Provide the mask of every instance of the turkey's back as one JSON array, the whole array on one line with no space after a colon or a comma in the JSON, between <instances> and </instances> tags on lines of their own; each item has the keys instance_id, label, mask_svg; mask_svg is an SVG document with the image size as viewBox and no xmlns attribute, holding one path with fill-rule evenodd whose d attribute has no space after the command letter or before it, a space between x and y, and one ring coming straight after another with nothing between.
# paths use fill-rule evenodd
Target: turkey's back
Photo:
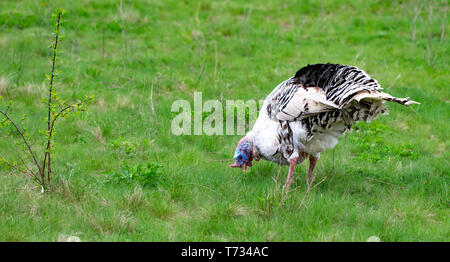
<instances>
[{"instance_id":1,"label":"turkey's back","mask_svg":"<svg viewBox=\"0 0 450 262\"><path fill-rule=\"evenodd\" d=\"M378 83L363 71L353 66L334 64L316 64L304 67L297 71L295 76L283 82L274 89L268 97L267 113L274 121L300 122L307 135L302 142L307 143L316 135L323 135L327 132L335 133L342 133L349 129L354 122L363 121L370 121L387 111L384 105L384 100L392 99L381 92L381 88ZM391 98L401 103L410 100Z\"/></svg>"},{"instance_id":2,"label":"turkey's back","mask_svg":"<svg viewBox=\"0 0 450 262\"><path fill-rule=\"evenodd\" d=\"M314 156L336 145L339 137L343 136L346 131L350 129L353 123L360 121L370 121L387 112L384 102L391 101L406 105L417 103L407 98L397 98L383 92L377 81L371 78L364 71L352 66L333 64L315 64L301 68L294 76L279 84L267 97L254 128L250 133L255 139L257 146L263 149L263 157L270 161L285 164L294 152L305 152Z\"/></svg>"}]
</instances>

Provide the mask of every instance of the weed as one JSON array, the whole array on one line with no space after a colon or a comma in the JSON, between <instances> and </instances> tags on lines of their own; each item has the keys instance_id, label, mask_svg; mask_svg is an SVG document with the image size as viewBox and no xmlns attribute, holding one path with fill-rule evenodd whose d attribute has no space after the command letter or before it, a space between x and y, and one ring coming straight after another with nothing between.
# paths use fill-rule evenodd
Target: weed
<instances>
[{"instance_id":1,"label":"weed","mask_svg":"<svg viewBox=\"0 0 450 262\"><path fill-rule=\"evenodd\" d=\"M137 144L133 142L125 140L123 137L119 137L121 138L112 141L111 144L113 148L122 152L125 152L126 155L130 157L135 156L136 154L137 148Z\"/></svg>"},{"instance_id":2,"label":"weed","mask_svg":"<svg viewBox=\"0 0 450 262\"><path fill-rule=\"evenodd\" d=\"M134 166L130 166L126 165L122 168L121 172L117 172L110 175L110 180L116 183L135 184L139 184L145 187L156 187L159 183L161 179L162 175L159 169L163 166L150 162L144 165L140 164Z\"/></svg>"},{"instance_id":3,"label":"weed","mask_svg":"<svg viewBox=\"0 0 450 262\"><path fill-rule=\"evenodd\" d=\"M85 72L85 74L87 77L94 78L94 79L99 78L102 72L101 71L101 70L91 67L88 67Z\"/></svg>"}]
</instances>

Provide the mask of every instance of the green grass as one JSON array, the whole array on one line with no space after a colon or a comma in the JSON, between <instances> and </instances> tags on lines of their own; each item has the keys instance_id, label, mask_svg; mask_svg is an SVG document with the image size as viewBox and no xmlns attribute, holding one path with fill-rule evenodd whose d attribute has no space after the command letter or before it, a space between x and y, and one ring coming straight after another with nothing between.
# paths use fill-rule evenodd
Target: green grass
<instances>
[{"instance_id":1,"label":"green grass","mask_svg":"<svg viewBox=\"0 0 450 262\"><path fill-rule=\"evenodd\" d=\"M446 1L301 1L166 1L24 1L2 0L0 6L0 95L15 102L12 111L16 120L27 112L29 118L25 123L32 137L39 141L38 130L44 128L45 103L39 102L43 92L44 75L49 73L47 42L51 37L50 12L59 7L66 9L63 39L57 67L60 73L56 80L56 89L64 99L75 99L94 94L97 99L88 112L62 120L56 128L57 133L53 165L55 192L43 194L30 180L4 167L0 169L0 241L56 241L60 235L77 235L84 241L364 241L375 234L383 241L450 241L448 184L449 180L449 28ZM305 189L305 166L297 166L291 191L284 206L279 206L287 170L267 162L257 162L246 175L228 167L240 136L173 136L170 131L172 102L178 99L192 100L194 91L203 92L203 101L210 99L263 99L277 84L291 76L304 65L323 62L350 64L360 67L380 82L387 92L399 97L409 96L422 104L408 108L393 104L389 104L390 114L371 123L358 125L359 131L348 133L334 149L323 153L316 167L318 186L313 189L305 207L301 205ZM150 162L162 165L157 187L144 187L138 184L111 183L108 178L128 166L145 165ZM7 140L1 139L0 156L14 156ZM414 8L422 3L416 23L416 36L412 42ZM150 99L153 82L153 115ZM433 9L431 21L429 12L431 3Z\"/></svg>"}]
</instances>

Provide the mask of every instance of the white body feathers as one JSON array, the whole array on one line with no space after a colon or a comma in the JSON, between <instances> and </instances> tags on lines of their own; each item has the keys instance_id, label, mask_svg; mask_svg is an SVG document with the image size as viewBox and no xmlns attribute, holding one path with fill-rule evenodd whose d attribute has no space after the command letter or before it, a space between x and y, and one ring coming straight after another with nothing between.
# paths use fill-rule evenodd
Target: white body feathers
<instances>
[{"instance_id":1,"label":"white body feathers","mask_svg":"<svg viewBox=\"0 0 450 262\"><path fill-rule=\"evenodd\" d=\"M363 71L351 66L327 64L309 65L299 70L295 76L279 84L265 100L257 120L252 130L245 135L251 140L259 156L266 160L281 164L289 164L290 159L299 157L299 163L308 155L319 158L321 152L334 147L338 142L338 138L351 128L351 124L358 121L370 121L387 111L384 104L385 101L391 101L406 105L417 102L404 98L396 98L382 91L376 80L372 79Z\"/></svg>"}]
</instances>

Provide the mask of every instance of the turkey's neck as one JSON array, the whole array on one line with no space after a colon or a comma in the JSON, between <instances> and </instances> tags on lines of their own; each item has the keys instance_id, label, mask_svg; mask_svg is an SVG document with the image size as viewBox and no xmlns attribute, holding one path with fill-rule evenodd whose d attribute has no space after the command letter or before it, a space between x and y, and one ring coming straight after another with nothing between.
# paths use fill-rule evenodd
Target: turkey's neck
<instances>
[{"instance_id":1,"label":"turkey's neck","mask_svg":"<svg viewBox=\"0 0 450 262\"><path fill-rule=\"evenodd\" d=\"M280 125L278 121L274 121L267 115L267 103L265 102L253 127L246 135L252 143L253 152L260 157L265 159L269 158L277 152L279 144L278 138L278 130Z\"/></svg>"},{"instance_id":2,"label":"turkey's neck","mask_svg":"<svg viewBox=\"0 0 450 262\"><path fill-rule=\"evenodd\" d=\"M252 160L259 161L260 159L260 153L257 147L254 142L253 133L252 131L249 131L246 135L250 143L251 148L251 152Z\"/></svg>"}]
</instances>

